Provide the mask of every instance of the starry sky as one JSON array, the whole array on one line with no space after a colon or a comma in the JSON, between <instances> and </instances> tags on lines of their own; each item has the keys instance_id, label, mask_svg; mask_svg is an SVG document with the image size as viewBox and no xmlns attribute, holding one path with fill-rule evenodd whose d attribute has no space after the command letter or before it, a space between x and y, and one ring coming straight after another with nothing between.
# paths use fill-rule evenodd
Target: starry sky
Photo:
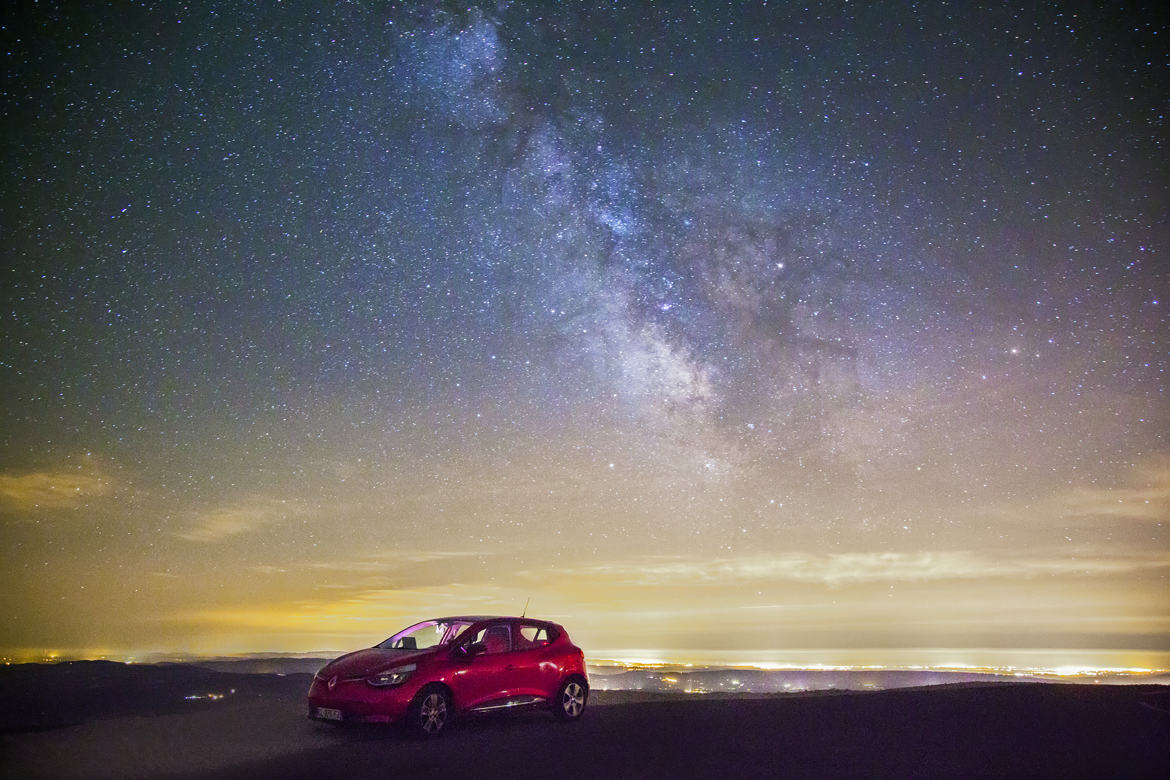
<instances>
[{"instance_id":1,"label":"starry sky","mask_svg":"<svg viewBox=\"0 0 1170 780\"><path fill-rule=\"evenodd\" d=\"M991 660L1040 650L1098 665L1170 667L1170 408L1167 404L1167 34L1150 6L1077 3L492 2L313 3L45 3L3 11L0 395L0 650L10 656L344 650L372 644L412 621L440 614L521 612L559 620L592 657L820 657L916 664L930 648Z\"/></svg>"}]
</instances>

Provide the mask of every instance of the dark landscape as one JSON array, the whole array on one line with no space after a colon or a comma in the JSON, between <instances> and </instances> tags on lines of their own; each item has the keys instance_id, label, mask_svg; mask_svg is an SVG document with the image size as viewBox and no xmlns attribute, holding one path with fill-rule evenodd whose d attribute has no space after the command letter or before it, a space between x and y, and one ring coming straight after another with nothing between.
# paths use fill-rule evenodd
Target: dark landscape
<instances>
[{"instance_id":1,"label":"dark landscape","mask_svg":"<svg viewBox=\"0 0 1170 780\"><path fill-rule=\"evenodd\" d=\"M309 673L267 674L217 671L189 664L127 665L105 662L77 662L52 665L26 664L0 669L0 701L4 702L0 756L5 777L440 777L464 775L479 777L715 777L824 776L917 777L964 776L1161 777L1170 761L1170 686L1145 684L1119 685L979 682L867 691L812 691L784 694L721 693L687 694L648 690L593 690L588 713L579 724L560 724L543 711L468 720L437 741L418 741L391 727L333 727L304 718L304 699Z\"/></svg>"}]
</instances>

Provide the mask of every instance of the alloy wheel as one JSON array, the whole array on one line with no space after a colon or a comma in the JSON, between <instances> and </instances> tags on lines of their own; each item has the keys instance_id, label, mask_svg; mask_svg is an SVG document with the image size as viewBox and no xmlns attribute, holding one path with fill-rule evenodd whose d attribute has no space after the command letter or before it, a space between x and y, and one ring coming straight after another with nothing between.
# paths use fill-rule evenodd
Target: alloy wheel
<instances>
[{"instance_id":1,"label":"alloy wheel","mask_svg":"<svg viewBox=\"0 0 1170 780\"><path fill-rule=\"evenodd\" d=\"M585 691L582 685L576 682L570 682L564 687L561 702L562 709L565 715L570 718L575 718L580 715L585 705Z\"/></svg>"},{"instance_id":2,"label":"alloy wheel","mask_svg":"<svg viewBox=\"0 0 1170 780\"><path fill-rule=\"evenodd\" d=\"M431 692L423 700L419 709L419 726L424 733L430 735L438 733L445 725L448 714L448 708L446 699L440 692Z\"/></svg>"}]
</instances>

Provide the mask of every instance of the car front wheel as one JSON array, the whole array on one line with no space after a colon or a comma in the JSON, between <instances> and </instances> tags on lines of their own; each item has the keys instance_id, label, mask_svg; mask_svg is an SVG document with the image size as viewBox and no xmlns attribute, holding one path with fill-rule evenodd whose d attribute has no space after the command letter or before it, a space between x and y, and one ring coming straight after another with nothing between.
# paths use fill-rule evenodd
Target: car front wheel
<instances>
[{"instance_id":1,"label":"car front wheel","mask_svg":"<svg viewBox=\"0 0 1170 780\"><path fill-rule=\"evenodd\" d=\"M554 706L554 713L557 718L567 721L576 720L583 714L588 699L588 686L579 678L574 677L566 680L559 687Z\"/></svg>"},{"instance_id":2,"label":"car front wheel","mask_svg":"<svg viewBox=\"0 0 1170 780\"><path fill-rule=\"evenodd\" d=\"M427 688L421 692L411 704L408 721L408 726L416 735L426 738L436 737L446 728L452 717L453 709L450 696L442 688Z\"/></svg>"}]
</instances>

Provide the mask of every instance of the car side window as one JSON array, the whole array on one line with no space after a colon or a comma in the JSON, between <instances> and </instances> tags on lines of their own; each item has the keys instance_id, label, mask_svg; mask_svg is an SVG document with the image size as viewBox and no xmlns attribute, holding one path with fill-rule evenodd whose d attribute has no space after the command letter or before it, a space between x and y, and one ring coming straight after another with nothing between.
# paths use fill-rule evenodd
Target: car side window
<instances>
[{"instance_id":1,"label":"car side window","mask_svg":"<svg viewBox=\"0 0 1170 780\"><path fill-rule=\"evenodd\" d=\"M510 627L506 624L498 624L483 628L471 639L471 643L480 643L484 645L486 654L509 652L512 648L512 640Z\"/></svg>"},{"instance_id":2,"label":"car side window","mask_svg":"<svg viewBox=\"0 0 1170 780\"><path fill-rule=\"evenodd\" d=\"M519 649L528 649L541 647L549 643L550 639L547 629L543 627L525 625L520 627L517 643Z\"/></svg>"}]
</instances>

